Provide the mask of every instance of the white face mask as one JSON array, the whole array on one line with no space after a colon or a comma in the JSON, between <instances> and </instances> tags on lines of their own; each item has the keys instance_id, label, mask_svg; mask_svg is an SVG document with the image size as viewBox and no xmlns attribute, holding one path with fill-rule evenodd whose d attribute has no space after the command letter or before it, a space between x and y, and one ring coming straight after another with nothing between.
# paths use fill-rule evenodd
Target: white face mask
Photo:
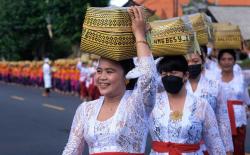
<instances>
[{"instance_id":1,"label":"white face mask","mask_svg":"<svg viewBox=\"0 0 250 155\"><path fill-rule=\"evenodd\" d=\"M211 55L212 51L212 49L213 48L209 47L207 49L207 54L208 56Z\"/></svg>"}]
</instances>

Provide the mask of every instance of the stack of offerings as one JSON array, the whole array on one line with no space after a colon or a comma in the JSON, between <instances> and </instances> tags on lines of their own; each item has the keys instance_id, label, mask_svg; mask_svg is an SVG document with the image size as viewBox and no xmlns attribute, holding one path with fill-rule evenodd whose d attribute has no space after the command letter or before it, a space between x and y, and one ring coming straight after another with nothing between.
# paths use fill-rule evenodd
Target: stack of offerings
<instances>
[{"instance_id":1,"label":"stack of offerings","mask_svg":"<svg viewBox=\"0 0 250 155\"><path fill-rule=\"evenodd\" d=\"M197 13L195 14L189 15L189 18L192 24L193 28L193 29L196 33L197 38L199 45L207 45L209 41L212 41L212 23L211 18L204 13Z\"/></svg>"},{"instance_id":2,"label":"stack of offerings","mask_svg":"<svg viewBox=\"0 0 250 155\"><path fill-rule=\"evenodd\" d=\"M242 39L240 29L238 25L234 25L227 23L213 23L213 27L214 43L214 48L219 49L241 49L242 47Z\"/></svg>"},{"instance_id":3,"label":"stack of offerings","mask_svg":"<svg viewBox=\"0 0 250 155\"><path fill-rule=\"evenodd\" d=\"M128 12L128 8L124 7L105 7L101 8L95 7L88 8L86 13L84 22L80 48L84 52L94 54L103 57L118 61L128 59L136 56L135 38L132 31L132 24L131 19ZM147 17L148 11L144 9Z\"/></svg>"},{"instance_id":4,"label":"stack of offerings","mask_svg":"<svg viewBox=\"0 0 250 155\"><path fill-rule=\"evenodd\" d=\"M196 46L195 44L195 40L197 41L190 21L187 16L182 16L184 17L179 17L165 20L161 20L155 21L150 23L151 29L151 47L154 56L176 55L185 55L192 52L196 51L197 44Z\"/></svg>"}]
</instances>

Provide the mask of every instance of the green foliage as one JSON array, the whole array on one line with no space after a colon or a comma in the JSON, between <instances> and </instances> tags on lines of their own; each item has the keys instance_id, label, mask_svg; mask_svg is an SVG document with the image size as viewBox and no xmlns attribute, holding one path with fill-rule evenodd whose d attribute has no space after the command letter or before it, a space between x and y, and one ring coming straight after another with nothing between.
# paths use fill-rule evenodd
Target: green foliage
<instances>
[{"instance_id":1,"label":"green foliage","mask_svg":"<svg viewBox=\"0 0 250 155\"><path fill-rule=\"evenodd\" d=\"M110 0L39 0L31 1L33 0L0 0L0 45L0 58L3 57L9 60L32 59L40 59L45 56L50 56L54 58L65 57L71 54L73 45L79 45L84 16L87 6L107 6ZM49 38L47 26L48 22L52 24L53 39Z\"/></svg>"}]
</instances>

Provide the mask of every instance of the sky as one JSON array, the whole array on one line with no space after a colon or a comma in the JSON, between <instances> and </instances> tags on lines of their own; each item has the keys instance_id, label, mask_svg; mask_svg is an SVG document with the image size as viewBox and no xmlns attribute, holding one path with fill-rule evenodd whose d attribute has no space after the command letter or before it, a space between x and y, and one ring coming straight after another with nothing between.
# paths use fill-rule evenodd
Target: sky
<instances>
[{"instance_id":1,"label":"sky","mask_svg":"<svg viewBox=\"0 0 250 155\"><path fill-rule=\"evenodd\" d=\"M129 1L127 0L111 0L110 3L110 5L118 6L122 6L127 2Z\"/></svg>"}]
</instances>

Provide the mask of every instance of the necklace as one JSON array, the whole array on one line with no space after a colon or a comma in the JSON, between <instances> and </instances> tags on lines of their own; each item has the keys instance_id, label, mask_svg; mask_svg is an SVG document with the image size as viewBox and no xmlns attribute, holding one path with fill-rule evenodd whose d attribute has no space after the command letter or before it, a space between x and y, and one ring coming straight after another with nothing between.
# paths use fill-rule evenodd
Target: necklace
<instances>
[{"instance_id":1,"label":"necklace","mask_svg":"<svg viewBox=\"0 0 250 155\"><path fill-rule=\"evenodd\" d=\"M170 114L170 119L176 121L183 119L182 118L182 114L183 116L182 112L176 111L172 111Z\"/></svg>"}]
</instances>

